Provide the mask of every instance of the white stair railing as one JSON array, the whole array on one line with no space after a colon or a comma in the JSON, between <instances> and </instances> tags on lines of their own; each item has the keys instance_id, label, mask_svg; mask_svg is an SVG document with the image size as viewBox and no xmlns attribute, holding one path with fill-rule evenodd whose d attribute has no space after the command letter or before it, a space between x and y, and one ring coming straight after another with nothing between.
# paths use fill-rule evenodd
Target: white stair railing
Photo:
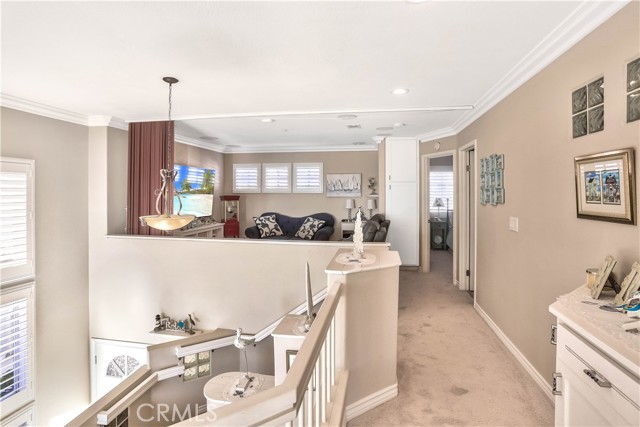
<instances>
[{"instance_id":1,"label":"white stair railing","mask_svg":"<svg viewBox=\"0 0 640 427\"><path fill-rule=\"evenodd\" d=\"M343 295L343 284L337 282L330 287L327 296L294 361L282 384L217 409L179 423L174 426L247 426L268 425L305 426L345 425L344 411L348 373L338 371L336 352L345 350L343 345L336 345L336 329L345 325L337 325L335 321L335 313Z\"/></svg>"}]
</instances>

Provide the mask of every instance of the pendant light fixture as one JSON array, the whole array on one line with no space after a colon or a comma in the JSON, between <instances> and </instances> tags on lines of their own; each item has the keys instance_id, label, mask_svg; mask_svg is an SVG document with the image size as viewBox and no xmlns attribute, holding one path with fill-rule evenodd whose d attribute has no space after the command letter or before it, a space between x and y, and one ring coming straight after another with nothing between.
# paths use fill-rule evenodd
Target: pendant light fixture
<instances>
[{"instance_id":1,"label":"pendant light fixture","mask_svg":"<svg viewBox=\"0 0 640 427\"><path fill-rule=\"evenodd\" d=\"M162 187L154 193L157 195L156 202L156 209L157 215L142 216L139 218L143 226L148 226L158 230L169 231L181 228L189 224L195 219L195 215L181 215L182 205L179 193L174 190L174 184L177 171L165 169L161 169L160 173L162 180ZM168 113L169 121L171 121L171 107L172 85L178 83L178 79L171 77L164 77L162 80L169 84L169 108ZM180 207L176 215L169 212L169 198L175 193ZM167 149L167 165L170 165L169 158L171 152ZM163 210L160 209L160 202L163 198Z\"/></svg>"}]
</instances>

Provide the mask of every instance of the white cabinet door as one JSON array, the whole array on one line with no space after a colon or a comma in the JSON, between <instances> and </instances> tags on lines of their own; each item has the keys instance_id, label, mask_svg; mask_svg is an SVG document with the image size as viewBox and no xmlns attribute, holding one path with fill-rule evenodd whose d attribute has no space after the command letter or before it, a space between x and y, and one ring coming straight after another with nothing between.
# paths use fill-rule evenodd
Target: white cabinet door
<instances>
[{"instance_id":1,"label":"white cabinet door","mask_svg":"<svg viewBox=\"0 0 640 427\"><path fill-rule=\"evenodd\" d=\"M630 425L640 425L640 407L638 401L640 386L637 378L629 375L613 361L562 325L559 324L556 369L562 375L559 386L560 396L556 396L555 426L623 426Z\"/></svg>"},{"instance_id":2,"label":"white cabinet door","mask_svg":"<svg viewBox=\"0 0 640 427\"><path fill-rule=\"evenodd\" d=\"M402 265L409 266L416 266L420 263L418 255L419 251L418 211L417 182L401 182L399 183L393 183L388 186L386 198L387 202L386 217L391 220L387 237L387 241L389 241L391 250L398 251L401 259Z\"/></svg>"},{"instance_id":3,"label":"white cabinet door","mask_svg":"<svg viewBox=\"0 0 640 427\"><path fill-rule=\"evenodd\" d=\"M387 239L390 243L391 249L399 252L403 266L419 266L419 217L418 168L418 149L417 140L406 138L388 138L386 144L386 155L385 159L387 184L386 189L386 201L385 212L386 218L390 220L390 225Z\"/></svg>"}]
</instances>

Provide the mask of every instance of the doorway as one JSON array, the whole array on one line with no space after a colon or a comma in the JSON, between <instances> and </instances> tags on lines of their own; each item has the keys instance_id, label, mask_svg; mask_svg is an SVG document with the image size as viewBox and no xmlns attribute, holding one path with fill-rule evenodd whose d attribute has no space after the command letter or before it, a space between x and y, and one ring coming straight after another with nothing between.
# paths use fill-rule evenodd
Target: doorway
<instances>
[{"instance_id":1,"label":"doorway","mask_svg":"<svg viewBox=\"0 0 640 427\"><path fill-rule=\"evenodd\" d=\"M460 219L459 223L460 233L460 241L458 258L459 272L458 270L459 284L459 289L466 291L473 295L474 299L474 304L477 297L476 280L476 250L477 244L476 240L477 195L476 174L477 167L476 148L476 142L475 140L459 148L460 192Z\"/></svg>"},{"instance_id":2,"label":"doorway","mask_svg":"<svg viewBox=\"0 0 640 427\"><path fill-rule=\"evenodd\" d=\"M456 266L456 259L455 255L456 237L455 217L456 207L456 150L430 154L422 156L422 164L423 168L422 183L423 192L422 197L423 214L422 219L422 272L436 271L451 275L451 282L455 284Z\"/></svg>"}]
</instances>

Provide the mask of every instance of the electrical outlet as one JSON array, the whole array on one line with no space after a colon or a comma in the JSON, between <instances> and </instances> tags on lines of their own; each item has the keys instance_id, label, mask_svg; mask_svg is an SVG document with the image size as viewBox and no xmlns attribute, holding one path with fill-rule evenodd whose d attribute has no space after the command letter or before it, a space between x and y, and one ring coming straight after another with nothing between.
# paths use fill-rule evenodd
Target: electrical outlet
<instances>
[{"instance_id":1,"label":"electrical outlet","mask_svg":"<svg viewBox=\"0 0 640 427\"><path fill-rule=\"evenodd\" d=\"M519 219L516 217L510 217L509 220L509 230L511 231L518 232L519 226Z\"/></svg>"}]
</instances>

